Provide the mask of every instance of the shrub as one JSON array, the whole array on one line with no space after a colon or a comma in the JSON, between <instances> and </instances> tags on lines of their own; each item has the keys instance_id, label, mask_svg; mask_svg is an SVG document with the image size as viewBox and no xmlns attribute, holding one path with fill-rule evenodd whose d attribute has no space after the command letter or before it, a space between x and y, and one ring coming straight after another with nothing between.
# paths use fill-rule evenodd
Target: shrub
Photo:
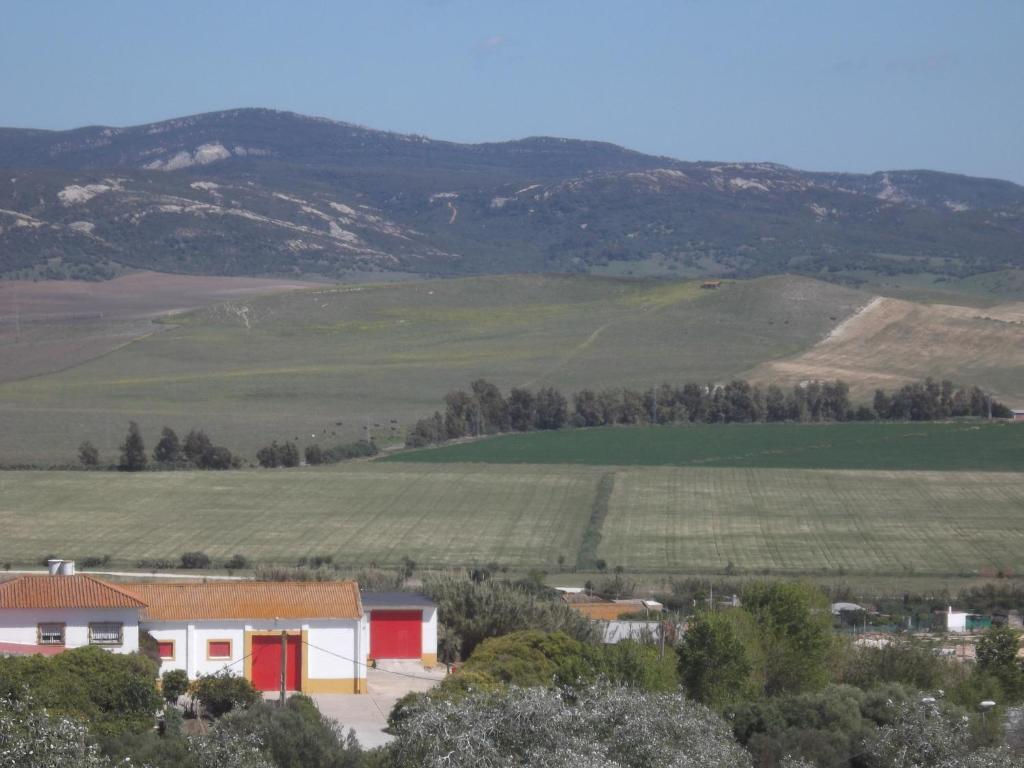
<instances>
[{"instance_id":1,"label":"shrub","mask_svg":"<svg viewBox=\"0 0 1024 768\"><path fill-rule=\"evenodd\" d=\"M199 551L193 551L182 554L180 559L181 567L185 569L206 569L210 568L212 563L211 559L206 553Z\"/></svg>"},{"instance_id":2,"label":"shrub","mask_svg":"<svg viewBox=\"0 0 1024 768\"><path fill-rule=\"evenodd\" d=\"M137 732L153 727L153 713L161 706L161 699L156 689L157 665L139 654L112 654L94 645L70 650L53 657L20 657L0 658L0 697L20 698L29 695L33 701L53 713L86 719L99 736L131 731Z\"/></svg>"},{"instance_id":3,"label":"shrub","mask_svg":"<svg viewBox=\"0 0 1024 768\"><path fill-rule=\"evenodd\" d=\"M323 452L323 463L336 463L347 460L358 458L370 457L378 454L379 450L374 442L362 439L352 443L339 444Z\"/></svg>"},{"instance_id":4,"label":"shrub","mask_svg":"<svg viewBox=\"0 0 1024 768\"><path fill-rule=\"evenodd\" d=\"M97 448L89 441L84 441L79 445L78 452L79 462L86 467L96 467L99 463L99 453Z\"/></svg>"},{"instance_id":5,"label":"shrub","mask_svg":"<svg viewBox=\"0 0 1024 768\"><path fill-rule=\"evenodd\" d=\"M195 696L210 716L218 718L236 709L244 709L262 700L259 692L255 690L250 682L242 677L225 672L203 676L195 683Z\"/></svg>"},{"instance_id":6,"label":"shrub","mask_svg":"<svg viewBox=\"0 0 1024 768\"><path fill-rule=\"evenodd\" d=\"M521 583L514 584L487 578L476 582L465 574L447 574L427 579L423 589L437 605L439 622L458 638L458 643L464 657L469 654L485 639L527 629L538 629L547 632L563 632L571 638L584 642L596 641L599 637L597 627L576 611L555 599L553 590Z\"/></svg>"},{"instance_id":7,"label":"shrub","mask_svg":"<svg viewBox=\"0 0 1024 768\"><path fill-rule=\"evenodd\" d=\"M247 557L241 554L236 553L225 562L225 568L229 570L241 570L249 568L251 564Z\"/></svg>"},{"instance_id":8,"label":"shrub","mask_svg":"<svg viewBox=\"0 0 1024 768\"><path fill-rule=\"evenodd\" d=\"M110 555L105 555L101 556L88 556L81 558L80 562L81 568L91 568L102 567L108 565L111 559Z\"/></svg>"},{"instance_id":9,"label":"shrub","mask_svg":"<svg viewBox=\"0 0 1024 768\"><path fill-rule=\"evenodd\" d=\"M187 674L184 670L174 669L163 673L161 680L161 690L162 694L167 701L173 703L177 701L180 696L184 695L187 691L189 686L189 682Z\"/></svg>"},{"instance_id":10,"label":"shrub","mask_svg":"<svg viewBox=\"0 0 1024 768\"><path fill-rule=\"evenodd\" d=\"M81 722L34 708L30 701L19 701L7 698L0 698L0 764L6 768L52 768L57 765L63 768L105 768L112 764L100 754L96 745L87 745L87 729Z\"/></svg>"},{"instance_id":11,"label":"shrub","mask_svg":"<svg viewBox=\"0 0 1024 768\"><path fill-rule=\"evenodd\" d=\"M140 569L154 571L171 569L179 565L170 559L149 558L136 560L136 567Z\"/></svg>"},{"instance_id":12,"label":"shrub","mask_svg":"<svg viewBox=\"0 0 1024 768\"><path fill-rule=\"evenodd\" d=\"M299 465L299 453L295 444L287 441L281 445L274 441L269 445L257 450L257 458L259 465L265 468L288 467L295 467Z\"/></svg>"},{"instance_id":13,"label":"shrub","mask_svg":"<svg viewBox=\"0 0 1024 768\"><path fill-rule=\"evenodd\" d=\"M290 696L283 708L261 701L246 709L229 713L218 725L218 729L242 738L258 740L277 768L355 768L362 765L362 752L352 732L344 734L338 724L322 715L313 700L301 694Z\"/></svg>"},{"instance_id":14,"label":"shrub","mask_svg":"<svg viewBox=\"0 0 1024 768\"><path fill-rule=\"evenodd\" d=\"M291 468L299 466L300 460L298 449L294 443L286 441L279 447L279 455L280 465L287 468Z\"/></svg>"},{"instance_id":15,"label":"shrub","mask_svg":"<svg viewBox=\"0 0 1024 768\"><path fill-rule=\"evenodd\" d=\"M323 451L319 445L314 444L306 447L304 451L305 462L309 465L319 465L323 463Z\"/></svg>"}]
</instances>

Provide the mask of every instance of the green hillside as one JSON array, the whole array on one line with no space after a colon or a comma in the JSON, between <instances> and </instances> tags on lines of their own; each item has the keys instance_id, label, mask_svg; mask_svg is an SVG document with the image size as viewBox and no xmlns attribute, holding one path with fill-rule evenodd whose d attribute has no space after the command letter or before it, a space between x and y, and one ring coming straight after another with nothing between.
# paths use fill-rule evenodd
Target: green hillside
<instances>
[{"instance_id":1,"label":"green hillside","mask_svg":"<svg viewBox=\"0 0 1024 768\"><path fill-rule=\"evenodd\" d=\"M698 284L561 276L511 276L374 285L350 285L229 302L167 320L166 329L64 371L0 385L0 463L72 463L81 440L93 440L106 460L113 460L130 418L138 421L151 448L164 424L180 431L203 427L214 440L252 459L257 448L275 438L325 445L362 436L366 427L380 441L389 437L393 420L405 425L441 407L444 393L482 376L502 386L553 384L568 391L582 387L647 386L660 381L722 381L767 360L792 356L810 347L869 298L859 292L805 278L787 276L727 283L717 291L700 290Z\"/></svg>"}]
</instances>

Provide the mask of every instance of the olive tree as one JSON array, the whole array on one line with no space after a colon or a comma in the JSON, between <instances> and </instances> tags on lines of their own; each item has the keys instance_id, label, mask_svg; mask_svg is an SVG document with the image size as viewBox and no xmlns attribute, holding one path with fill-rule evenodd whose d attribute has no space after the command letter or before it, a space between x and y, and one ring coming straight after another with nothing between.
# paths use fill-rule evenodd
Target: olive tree
<instances>
[{"instance_id":1,"label":"olive tree","mask_svg":"<svg viewBox=\"0 0 1024 768\"><path fill-rule=\"evenodd\" d=\"M892 724L882 727L868 752L880 768L1024 768L1024 760L1013 756L1004 749L974 749L968 718L961 712L944 710L935 703L923 703L902 706Z\"/></svg>"},{"instance_id":2,"label":"olive tree","mask_svg":"<svg viewBox=\"0 0 1024 768\"><path fill-rule=\"evenodd\" d=\"M680 693L652 693L600 683L571 691L541 687L521 688L513 686L492 691L470 691L461 699L444 701L425 697L409 703L407 711L395 725L396 739L388 748L389 765L395 768L494 766L542 766L562 768L751 768L751 756L735 742L725 721L704 706L688 700Z\"/></svg>"},{"instance_id":3,"label":"olive tree","mask_svg":"<svg viewBox=\"0 0 1024 768\"><path fill-rule=\"evenodd\" d=\"M86 726L80 721L66 717L52 717L43 710L34 708L30 702L0 697L0 768L105 768L112 764L93 746L87 745L86 740L88 733Z\"/></svg>"}]
</instances>

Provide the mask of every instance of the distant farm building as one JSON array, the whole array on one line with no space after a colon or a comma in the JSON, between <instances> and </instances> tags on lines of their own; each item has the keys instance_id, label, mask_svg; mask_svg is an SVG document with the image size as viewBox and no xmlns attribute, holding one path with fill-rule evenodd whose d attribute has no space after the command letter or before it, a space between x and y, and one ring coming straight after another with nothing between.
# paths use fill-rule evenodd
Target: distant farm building
<instances>
[{"instance_id":1,"label":"distant farm building","mask_svg":"<svg viewBox=\"0 0 1024 768\"><path fill-rule=\"evenodd\" d=\"M722 280L707 280L701 283L701 289L716 289L720 288L722 284Z\"/></svg>"},{"instance_id":2,"label":"distant farm building","mask_svg":"<svg viewBox=\"0 0 1024 768\"><path fill-rule=\"evenodd\" d=\"M664 607L660 602L652 600L630 599L610 600L583 593L567 594L563 593L562 600L584 616L592 620L605 621L615 621L624 616L642 614L646 617L656 617L662 613Z\"/></svg>"},{"instance_id":3,"label":"distant farm building","mask_svg":"<svg viewBox=\"0 0 1024 768\"><path fill-rule=\"evenodd\" d=\"M982 615L953 610L951 606L945 611L937 611L935 616L936 620L935 624L946 631L953 633L963 633L983 630L993 626L992 618Z\"/></svg>"},{"instance_id":4,"label":"distant farm building","mask_svg":"<svg viewBox=\"0 0 1024 768\"><path fill-rule=\"evenodd\" d=\"M1012 414L1011 419L1016 422L1024 422L1024 409L1013 409L1010 414Z\"/></svg>"}]
</instances>

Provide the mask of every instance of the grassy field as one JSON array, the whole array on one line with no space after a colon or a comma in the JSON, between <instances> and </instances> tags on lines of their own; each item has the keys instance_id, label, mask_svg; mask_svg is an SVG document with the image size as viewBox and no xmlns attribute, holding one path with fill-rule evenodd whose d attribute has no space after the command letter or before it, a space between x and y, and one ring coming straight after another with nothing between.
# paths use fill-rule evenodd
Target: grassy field
<instances>
[{"instance_id":1,"label":"grassy field","mask_svg":"<svg viewBox=\"0 0 1024 768\"><path fill-rule=\"evenodd\" d=\"M707 425L601 428L515 434L429 449L401 452L383 460L390 462L536 464L739 467L830 469L1024 471L1024 424L967 422L961 423L888 423Z\"/></svg>"},{"instance_id":2,"label":"grassy field","mask_svg":"<svg viewBox=\"0 0 1024 768\"><path fill-rule=\"evenodd\" d=\"M554 564L561 553L572 560L588 517L596 474L588 469L516 469L502 473L470 467L388 467L364 464L331 470L142 473L135 475L101 472L1 472L0 482L0 562L34 563L50 552L70 557L111 555L116 565L131 566L141 558L178 558L184 551L201 550L220 560L238 552L258 562L293 565L303 555L331 555L343 565L398 564L406 555L425 566L465 565L494 560L524 568Z\"/></svg>"},{"instance_id":3,"label":"grassy field","mask_svg":"<svg viewBox=\"0 0 1024 768\"><path fill-rule=\"evenodd\" d=\"M1024 528L1019 521L1024 505L1024 475L1003 473L833 471L738 469L638 469L618 473L598 552L607 562L637 571L719 572L730 565L745 572L860 574L962 574L1020 572L1024 563Z\"/></svg>"},{"instance_id":4,"label":"grassy field","mask_svg":"<svg viewBox=\"0 0 1024 768\"><path fill-rule=\"evenodd\" d=\"M175 317L164 330L61 372L0 384L0 462L74 462L78 443L90 439L111 459L130 419L138 420L151 446L165 423L180 431L204 427L216 441L252 459L257 448L275 438L325 444L360 437L367 424L378 438L394 418L404 425L437 409L446 391L483 376L503 386L554 384L569 391L588 386L647 386L665 380L721 381L768 359L791 357L810 347L867 300L866 294L805 278L777 277L726 285L718 291L701 291L696 284L560 276L514 276L380 285L350 285L233 301Z\"/></svg>"},{"instance_id":5,"label":"grassy field","mask_svg":"<svg viewBox=\"0 0 1024 768\"><path fill-rule=\"evenodd\" d=\"M35 564L48 554L72 557L111 555L114 566L133 566L139 559L176 559L184 551L201 550L220 560L238 552L259 563L293 564L302 555L331 555L341 566L396 565L407 555L426 568L496 562L519 571L534 567L556 572L560 555L571 568L584 546L600 486L611 487L599 528L596 556L633 573L672 574L746 573L799 574L829 579L872 580L910 575L945 579L1024 570L1024 473L840 471L689 467L676 468L362 463L336 468L209 473L2 472L0 483L0 563Z\"/></svg>"}]
</instances>

